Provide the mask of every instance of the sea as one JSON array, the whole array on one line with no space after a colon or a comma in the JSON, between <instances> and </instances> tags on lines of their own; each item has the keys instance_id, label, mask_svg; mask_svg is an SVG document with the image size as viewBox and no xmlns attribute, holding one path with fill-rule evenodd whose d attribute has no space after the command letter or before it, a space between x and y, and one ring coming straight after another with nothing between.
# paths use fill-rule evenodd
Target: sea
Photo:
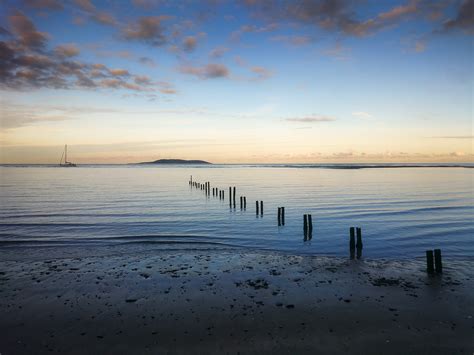
<instances>
[{"instance_id":1,"label":"sea","mask_svg":"<svg viewBox=\"0 0 474 355\"><path fill-rule=\"evenodd\" d=\"M63 247L84 245L95 248L121 246L121 250L138 245L145 249L195 250L234 249L240 252L260 250L306 255L345 256L349 254L349 227L361 227L363 257L391 259L423 258L426 250L441 248L444 258L474 259L474 165L424 164L269 164L262 165L79 165L75 168L65 168L52 165L0 165L0 250L18 253L37 247ZM311 214L313 228L311 238L304 234L304 214ZM200 183L210 182L210 194L189 184L191 180ZM278 225L278 207L285 207L285 225ZM236 206L229 202L229 187L236 187ZM224 189L225 199L213 195L212 188ZM255 201L263 201L263 215L256 213ZM239 196L246 196L247 208L241 208Z\"/></svg>"}]
</instances>

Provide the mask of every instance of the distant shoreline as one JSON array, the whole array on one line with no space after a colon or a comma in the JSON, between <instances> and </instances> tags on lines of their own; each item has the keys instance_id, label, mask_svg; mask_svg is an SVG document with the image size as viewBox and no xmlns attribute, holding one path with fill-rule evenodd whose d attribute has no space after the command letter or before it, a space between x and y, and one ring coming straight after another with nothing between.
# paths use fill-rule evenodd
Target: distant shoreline
<instances>
[{"instance_id":1,"label":"distant shoreline","mask_svg":"<svg viewBox=\"0 0 474 355\"><path fill-rule=\"evenodd\" d=\"M235 167L258 168L277 168L328 169L355 170L360 169L383 169L406 168L465 168L470 169L474 168L474 163L353 163L300 163L283 163L279 164L271 163L263 163L259 164L251 163L211 163L207 162L199 163L195 163L189 161L186 163L173 163L169 162L165 163L143 162L137 163L78 163L77 167L138 167L143 166L148 167L152 166L167 167L190 167L201 166L214 168L225 167ZM40 163L36 164L20 163L6 163L0 165L0 167L60 167L56 164L46 164Z\"/></svg>"}]
</instances>

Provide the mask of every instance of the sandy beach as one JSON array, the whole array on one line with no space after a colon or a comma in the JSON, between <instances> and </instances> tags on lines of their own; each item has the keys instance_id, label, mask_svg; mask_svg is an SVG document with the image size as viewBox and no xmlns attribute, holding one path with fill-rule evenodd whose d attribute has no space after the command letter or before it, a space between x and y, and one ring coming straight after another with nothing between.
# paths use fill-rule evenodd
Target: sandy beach
<instances>
[{"instance_id":1,"label":"sandy beach","mask_svg":"<svg viewBox=\"0 0 474 355\"><path fill-rule=\"evenodd\" d=\"M350 260L346 258L289 255L280 253L243 250L162 250L138 249L133 253L121 247L101 255L100 248L77 251L56 247L31 250L22 254L17 251L3 249L0 264L0 351L1 355L43 353L102 354L158 353L163 354L252 354L256 353L299 354L307 353L360 354L472 354L474 347L473 261L446 261L443 276L427 276L424 261Z\"/></svg>"}]
</instances>

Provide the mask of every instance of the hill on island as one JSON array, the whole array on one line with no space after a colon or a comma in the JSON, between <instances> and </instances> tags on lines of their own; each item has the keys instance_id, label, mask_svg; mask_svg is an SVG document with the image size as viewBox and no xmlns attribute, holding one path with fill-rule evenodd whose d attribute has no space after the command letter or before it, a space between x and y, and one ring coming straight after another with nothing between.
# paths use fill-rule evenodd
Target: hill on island
<instances>
[{"instance_id":1,"label":"hill on island","mask_svg":"<svg viewBox=\"0 0 474 355\"><path fill-rule=\"evenodd\" d=\"M136 164L148 164L177 165L186 165L209 164L213 164L211 163L206 161L200 160L193 160L173 159L159 159L159 160L148 162L141 162Z\"/></svg>"}]
</instances>

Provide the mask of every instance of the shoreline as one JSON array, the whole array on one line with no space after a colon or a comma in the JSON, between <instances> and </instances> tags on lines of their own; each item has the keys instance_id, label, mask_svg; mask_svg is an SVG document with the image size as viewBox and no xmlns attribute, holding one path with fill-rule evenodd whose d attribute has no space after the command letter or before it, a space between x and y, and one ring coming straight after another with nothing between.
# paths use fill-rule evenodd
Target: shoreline
<instances>
[{"instance_id":1,"label":"shoreline","mask_svg":"<svg viewBox=\"0 0 474 355\"><path fill-rule=\"evenodd\" d=\"M41 252L33 258L7 258L3 254L0 263L0 312L0 353L5 354L42 353L158 353L312 353L397 354L403 351L408 354L473 353L474 342L471 338L474 328L474 261L468 260L460 261L445 259L444 274L430 277L424 270L424 260L351 260L342 257L306 256L251 250L137 250L121 254L79 256L74 253L50 249L49 253Z\"/></svg>"}]
</instances>

